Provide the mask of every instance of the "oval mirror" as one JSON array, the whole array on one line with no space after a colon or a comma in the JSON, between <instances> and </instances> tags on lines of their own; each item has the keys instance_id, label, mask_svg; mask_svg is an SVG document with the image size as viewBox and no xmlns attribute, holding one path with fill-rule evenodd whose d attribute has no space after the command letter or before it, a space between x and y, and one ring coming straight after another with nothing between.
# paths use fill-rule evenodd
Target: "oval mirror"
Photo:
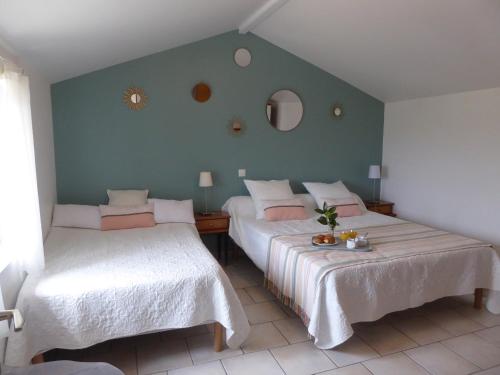
<instances>
[{"instance_id":1,"label":"oval mirror","mask_svg":"<svg viewBox=\"0 0 500 375\"><path fill-rule=\"evenodd\" d=\"M290 90L278 90L267 100L266 111L267 117L271 125L278 130L283 131L288 131L292 130L298 126L303 116L303 105L301 100L297 94Z\"/></svg>"},{"instance_id":2,"label":"oval mirror","mask_svg":"<svg viewBox=\"0 0 500 375\"><path fill-rule=\"evenodd\" d=\"M249 50L245 48L240 48L235 51L234 56L234 60L237 65L241 67L247 67L251 62L251 58L252 60L251 54Z\"/></svg>"}]
</instances>

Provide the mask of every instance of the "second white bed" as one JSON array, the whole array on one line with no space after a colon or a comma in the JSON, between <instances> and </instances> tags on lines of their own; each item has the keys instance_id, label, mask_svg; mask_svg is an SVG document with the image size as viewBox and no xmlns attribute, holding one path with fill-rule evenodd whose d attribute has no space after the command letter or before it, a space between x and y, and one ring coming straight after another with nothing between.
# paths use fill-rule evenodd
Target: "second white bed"
<instances>
[{"instance_id":1,"label":"second white bed","mask_svg":"<svg viewBox=\"0 0 500 375\"><path fill-rule=\"evenodd\" d=\"M8 340L6 363L13 366L22 366L28 364L32 357L54 348L76 349L86 347L111 339L170 329L188 327L217 321L226 328L227 344L231 347L237 347L246 339L250 328L244 311L238 298L225 273L203 244L193 224L161 224L151 228L132 229L102 232L98 230L67 228L52 228L46 243L46 269L39 275L29 275L23 285L18 298L17 307L25 317L25 324L22 331L12 332Z\"/></svg>"}]
</instances>

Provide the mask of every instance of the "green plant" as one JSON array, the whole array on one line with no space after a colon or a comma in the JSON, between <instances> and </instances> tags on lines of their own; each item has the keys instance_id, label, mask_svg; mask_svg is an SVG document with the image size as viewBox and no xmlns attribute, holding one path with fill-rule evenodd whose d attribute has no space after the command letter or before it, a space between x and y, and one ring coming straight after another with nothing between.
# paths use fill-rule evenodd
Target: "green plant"
<instances>
[{"instance_id":1,"label":"green plant","mask_svg":"<svg viewBox=\"0 0 500 375\"><path fill-rule=\"evenodd\" d=\"M318 208L314 210L321 215L317 220L320 224L329 226L332 232L333 232L336 226L338 226L336 219L338 215L336 212L336 207L334 206L328 206L325 201L323 205L323 209Z\"/></svg>"}]
</instances>

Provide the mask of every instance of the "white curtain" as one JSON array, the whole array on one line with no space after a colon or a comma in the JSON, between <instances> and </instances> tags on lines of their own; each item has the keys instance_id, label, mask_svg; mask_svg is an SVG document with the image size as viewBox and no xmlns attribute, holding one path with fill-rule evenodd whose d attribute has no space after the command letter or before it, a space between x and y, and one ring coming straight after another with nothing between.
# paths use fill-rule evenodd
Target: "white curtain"
<instances>
[{"instance_id":1,"label":"white curtain","mask_svg":"<svg viewBox=\"0 0 500 375\"><path fill-rule=\"evenodd\" d=\"M32 125L31 116L29 84L28 77L16 68L0 60L0 266L14 262L28 273L40 271L44 266L43 240L42 235L37 186Z\"/></svg>"}]
</instances>

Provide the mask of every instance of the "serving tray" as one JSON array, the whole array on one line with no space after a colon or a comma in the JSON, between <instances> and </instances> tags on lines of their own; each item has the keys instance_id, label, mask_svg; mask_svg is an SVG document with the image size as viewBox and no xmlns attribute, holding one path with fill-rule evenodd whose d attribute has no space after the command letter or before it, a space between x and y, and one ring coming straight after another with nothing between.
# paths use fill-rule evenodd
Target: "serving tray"
<instances>
[{"instance_id":1,"label":"serving tray","mask_svg":"<svg viewBox=\"0 0 500 375\"><path fill-rule=\"evenodd\" d=\"M366 246L360 247L359 247L352 249L347 248L346 242L341 241L340 238L336 237L336 243L334 244L318 244L314 243L311 239L311 243L313 247L320 248L329 249L342 251L361 252L369 252L373 250L369 242L368 242Z\"/></svg>"}]
</instances>

